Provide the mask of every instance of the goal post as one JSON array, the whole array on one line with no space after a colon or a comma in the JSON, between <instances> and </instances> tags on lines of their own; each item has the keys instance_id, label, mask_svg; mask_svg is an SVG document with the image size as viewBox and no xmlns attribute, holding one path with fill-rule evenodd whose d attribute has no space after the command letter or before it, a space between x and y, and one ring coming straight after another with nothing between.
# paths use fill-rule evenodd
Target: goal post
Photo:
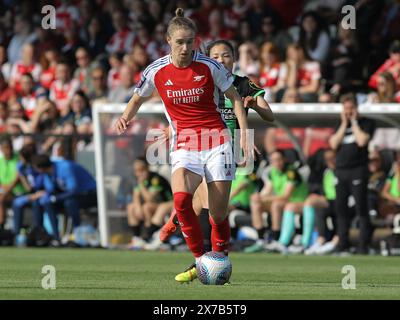
<instances>
[{"instance_id":1,"label":"goal post","mask_svg":"<svg viewBox=\"0 0 400 320\"><path fill-rule=\"evenodd\" d=\"M164 112L164 108L161 102L148 102L143 104L133 122L124 135L117 135L113 128L114 124L125 108L127 104L103 103L95 103L93 107L93 116L96 176L98 205L98 219L101 244L104 248L125 242L120 238L128 234L128 228L126 206L130 199L129 194L133 181L133 171L132 167L134 159L138 156L144 155L145 148L148 143L146 136L150 129L164 127L168 125ZM317 103L305 104L297 103L295 104L270 104L276 119L275 124L285 129L290 136L289 127L306 127L311 125L315 127L335 127L340 119L340 113L343 105L335 103ZM358 106L360 113L377 121L377 127L393 127L400 129L400 104L366 104ZM272 125L263 121L254 111L250 109L249 116L249 128L255 128L255 143L259 145L262 140L265 129ZM157 171L169 179L169 165L164 165L161 169L157 166ZM293 140L295 146L299 147L298 141Z\"/></svg>"}]
</instances>

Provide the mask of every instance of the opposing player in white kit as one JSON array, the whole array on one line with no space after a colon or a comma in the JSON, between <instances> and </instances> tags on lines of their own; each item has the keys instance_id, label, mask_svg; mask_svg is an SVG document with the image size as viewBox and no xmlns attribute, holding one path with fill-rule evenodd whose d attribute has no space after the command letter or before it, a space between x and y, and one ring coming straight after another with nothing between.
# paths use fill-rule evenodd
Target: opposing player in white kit
<instances>
[{"instance_id":1,"label":"opposing player in white kit","mask_svg":"<svg viewBox=\"0 0 400 320\"><path fill-rule=\"evenodd\" d=\"M116 128L119 133L123 133L145 99L156 89L162 100L172 133L170 155L172 167L171 185L173 193L174 205L182 232L189 248L197 260L205 253L202 233L199 221L193 209L192 203L193 195L204 176L208 187L210 220L212 228L211 239L213 251L225 252L229 247L230 229L227 217L227 209L231 183L235 175L235 164L230 134L218 108L219 94L224 93L231 102L240 127L240 143L244 153L244 159L248 159L251 153L246 134L248 127L246 115L241 98L234 87L232 74L219 63L200 53L192 50L195 36L195 27L192 21L183 16L183 9L177 9L175 18L170 21L167 32L167 40L171 48L171 54L157 60L148 66L143 72L141 80L121 117L117 121Z\"/></svg>"}]
</instances>

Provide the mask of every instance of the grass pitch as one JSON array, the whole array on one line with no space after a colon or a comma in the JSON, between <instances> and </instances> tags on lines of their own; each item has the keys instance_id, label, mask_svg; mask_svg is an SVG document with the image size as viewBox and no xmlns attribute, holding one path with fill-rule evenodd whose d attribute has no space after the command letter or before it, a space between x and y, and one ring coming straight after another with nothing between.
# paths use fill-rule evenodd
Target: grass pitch
<instances>
[{"instance_id":1,"label":"grass pitch","mask_svg":"<svg viewBox=\"0 0 400 320\"><path fill-rule=\"evenodd\" d=\"M330 256L322 257L289 256L261 253L253 254L231 253L230 257L233 265L233 270L230 286L204 286L197 280L190 284L180 284L175 282L174 277L176 273L182 270L192 262L190 253L158 252L138 252L96 249L40 249L0 248L0 299L139 299L143 300L176 299L292 299L400 299L400 257L363 256L341 257ZM353 265L356 270L356 290L343 290L341 281L345 275L341 272L344 265ZM41 285L44 275L41 268L45 265L53 265L56 270L56 290L44 290Z\"/></svg>"}]
</instances>

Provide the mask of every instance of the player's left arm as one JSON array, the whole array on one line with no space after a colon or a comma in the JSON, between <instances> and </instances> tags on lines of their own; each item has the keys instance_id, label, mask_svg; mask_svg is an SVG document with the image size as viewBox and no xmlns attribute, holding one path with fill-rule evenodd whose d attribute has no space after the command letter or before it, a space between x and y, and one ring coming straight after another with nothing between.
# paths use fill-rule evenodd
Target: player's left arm
<instances>
[{"instance_id":1,"label":"player's left arm","mask_svg":"<svg viewBox=\"0 0 400 320\"><path fill-rule=\"evenodd\" d=\"M247 96L244 101L244 106L247 107L251 108L257 112L263 120L271 122L275 121L274 120L274 116L267 101L260 95L255 98L251 96Z\"/></svg>"},{"instance_id":2,"label":"player's left arm","mask_svg":"<svg viewBox=\"0 0 400 320\"><path fill-rule=\"evenodd\" d=\"M244 99L244 108L251 108L257 112L263 120L271 122L275 121L274 120L274 116L268 103L264 98L265 90L260 87L250 80L251 79L246 78L247 82L247 95Z\"/></svg>"}]
</instances>

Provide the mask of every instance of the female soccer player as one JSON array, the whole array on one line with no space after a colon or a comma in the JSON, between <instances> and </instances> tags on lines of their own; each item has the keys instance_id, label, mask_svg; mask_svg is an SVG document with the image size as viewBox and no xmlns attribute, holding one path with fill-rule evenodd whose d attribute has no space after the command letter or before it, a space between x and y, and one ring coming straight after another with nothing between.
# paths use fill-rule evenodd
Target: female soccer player
<instances>
[{"instance_id":1,"label":"female soccer player","mask_svg":"<svg viewBox=\"0 0 400 320\"><path fill-rule=\"evenodd\" d=\"M243 100L247 115L248 107L253 109L259 114L262 119L273 122L274 118L268 104L263 97L265 92L255 84L247 77L243 77L233 74L234 80L233 84ZM219 62L228 70L232 73L234 62L234 49L231 43L225 40L216 40L209 45L207 49L207 53L210 57ZM236 117L230 100L222 97L219 104L219 107L226 123L231 133L233 139L235 129L239 129L239 125L237 117ZM194 207L197 208L196 213L198 215L208 214L209 207L208 200L207 185L203 182L197 190L194 197ZM172 213L169 221L165 224L160 233L161 240L164 241L176 230L177 226L176 215ZM184 282L191 281L196 278L195 267L193 264L184 272L177 275L175 279L180 282ZM210 221L212 226L212 221Z\"/></svg>"},{"instance_id":2,"label":"female soccer player","mask_svg":"<svg viewBox=\"0 0 400 320\"><path fill-rule=\"evenodd\" d=\"M218 108L219 90L230 100L241 129L240 143L244 153L244 159L248 159L250 155L246 134L248 127L246 115L241 98L234 87L232 74L219 63L200 53L192 50L195 36L195 26L191 20L184 17L182 9L178 8L175 17L170 21L167 31L167 41L171 48L171 54L157 60L144 69L141 80L121 117L117 121L116 128L119 133L123 133L143 102L156 88L164 104L172 133L170 158L172 166L171 184L174 201L174 207L185 239L189 248L197 261L204 253L203 237L199 222L192 205L193 195L203 178L206 179L209 198L209 208L212 224L212 244L216 251L224 252L228 248L230 233L229 223L226 216L231 184L235 171L231 138Z\"/></svg>"}]
</instances>

